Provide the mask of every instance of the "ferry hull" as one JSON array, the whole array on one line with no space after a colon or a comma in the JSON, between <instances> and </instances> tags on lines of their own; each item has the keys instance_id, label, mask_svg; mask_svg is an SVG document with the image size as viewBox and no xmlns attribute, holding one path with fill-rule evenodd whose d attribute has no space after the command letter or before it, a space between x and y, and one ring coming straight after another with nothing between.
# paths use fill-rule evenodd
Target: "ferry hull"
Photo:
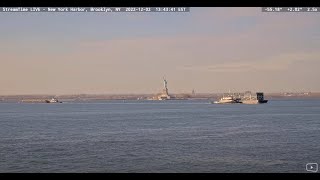
<instances>
[{"instance_id":1,"label":"ferry hull","mask_svg":"<svg viewBox=\"0 0 320 180\"><path fill-rule=\"evenodd\" d=\"M269 102L267 101L269 100L259 100L261 101L257 100L243 100L242 103L245 104L261 104Z\"/></svg>"}]
</instances>

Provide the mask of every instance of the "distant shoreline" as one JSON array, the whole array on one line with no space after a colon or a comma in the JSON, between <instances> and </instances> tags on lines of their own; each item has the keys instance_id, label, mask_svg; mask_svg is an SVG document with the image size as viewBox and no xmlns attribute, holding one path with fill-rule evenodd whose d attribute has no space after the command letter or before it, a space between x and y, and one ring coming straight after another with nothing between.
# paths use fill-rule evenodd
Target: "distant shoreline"
<instances>
[{"instance_id":1,"label":"distant shoreline","mask_svg":"<svg viewBox=\"0 0 320 180\"><path fill-rule=\"evenodd\" d=\"M42 101L47 99L51 99L53 97L57 97L61 101L77 101L75 102L82 101L93 101L116 100L147 100L155 94L95 94L97 95L89 94L80 94L78 95L57 95L59 96L53 95L4 95L0 96L0 102L19 102L31 100L35 100ZM320 99L320 92L311 92L313 93L303 94L299 93L295 94L293 93L289 94L279 93L265 93L265 99L273 100L298 99ZM199 93L194 95L185 93L179 94L171 94L178 99L199 100L216 99L222 96L223 93Z\"/></svg>"}]
</instances>

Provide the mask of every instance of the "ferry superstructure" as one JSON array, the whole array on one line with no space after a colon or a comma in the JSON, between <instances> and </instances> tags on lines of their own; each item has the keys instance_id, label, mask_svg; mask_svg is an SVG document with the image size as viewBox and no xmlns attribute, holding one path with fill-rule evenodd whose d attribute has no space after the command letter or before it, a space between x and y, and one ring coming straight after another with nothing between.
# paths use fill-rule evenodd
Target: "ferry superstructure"
<instances>
[{"instance_id":1,"label":"ferry superstructure","mask_svg":"<svg viewBox=\"0 0 320 180\"><path fill-rule=\"evenodd\" d=\"M268 101L269 100L265 100L264 97L264 93L262 92L257 92L255 97L253 97L250 93L250 96L244 97L241 99L241 102L244 104L258 104L267 103Z\"/></svg>"}]
</instances>

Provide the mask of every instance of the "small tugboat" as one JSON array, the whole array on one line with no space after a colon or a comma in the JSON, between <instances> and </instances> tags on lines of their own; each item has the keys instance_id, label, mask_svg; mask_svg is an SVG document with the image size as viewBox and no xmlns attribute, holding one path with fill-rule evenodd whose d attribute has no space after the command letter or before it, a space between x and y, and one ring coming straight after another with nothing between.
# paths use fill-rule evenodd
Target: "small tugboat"
<instances>
[{"instance_id":1,"label":"small tugboat","mask_svg":"<svg viewBox=\"0 0 320 180\"><path fill-rule=\"evenodd\" d=\"M57 99L55 98L50 99L52 100L45 100L46 103L63 103L61 102Z\"/></svg>"}]
</instances>

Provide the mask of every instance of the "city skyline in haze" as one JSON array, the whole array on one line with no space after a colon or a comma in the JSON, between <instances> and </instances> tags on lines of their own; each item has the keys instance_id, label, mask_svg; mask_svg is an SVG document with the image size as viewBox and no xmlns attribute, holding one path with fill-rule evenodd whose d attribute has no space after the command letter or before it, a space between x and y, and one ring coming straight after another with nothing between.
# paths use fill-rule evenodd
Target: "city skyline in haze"
<instances>
[{"instance_id":1,"label":"city skyline in haze","mask_svg":"<svg viewBox=\"0 0 320 180\"><path fill-rule=\"evenodd\" d=\"M191 93L193 89L198 93L243 92L247 90L267 92L320 92L319 76L320 56L320 28L319 13L271 13L261 12L261 8L242 8L238 7L214 8L199 8L195 7L190 9L189 13L30 13L2 13L0 17L1 26L0 31L0 95L37 94L152 94L161 92L163 85L164 75L168 82L169 93Z\"/></svg>"}]
</instances>

